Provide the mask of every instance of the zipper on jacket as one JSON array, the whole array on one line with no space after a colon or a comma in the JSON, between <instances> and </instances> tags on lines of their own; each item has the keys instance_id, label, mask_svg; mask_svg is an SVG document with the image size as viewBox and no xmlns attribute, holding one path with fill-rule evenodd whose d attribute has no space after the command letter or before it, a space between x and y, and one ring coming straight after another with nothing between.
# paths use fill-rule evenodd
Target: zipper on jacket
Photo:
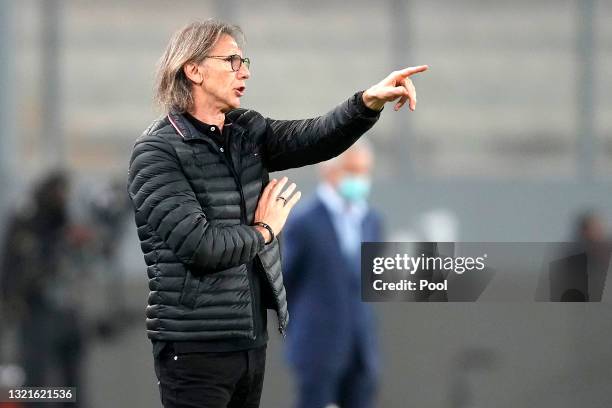
<instances>
[{"instance_id":1,"label":"zipper on jacket","mask_svg":"<svg viewBox=\"0 0 612 408\"><path fill-rule=\"evenodd\" d=\"M286 338L286 328L282 322L280 317L280 313L281 307L278 301L278 298L274 292L273 285L264 267L260 257L256 256L259 263L260 268L264 274L266 278L266 280L270 287L272 294L274 297L274 302L276 303L277 311L277 315L279 318L279 325L278 329L283 338Z\"/></svg>"},{"instance_id":2,"label":"zipper on jacket","mask_svg":"<svg viewBox=\"0 0 612 408\"><path fill-rule=\"evenodd\" d=\"M224 152L224 147L218 148L235 181L240 195L240 216L242 224L247 225L246 212L246 203L241 181L238 174L235 169L231 157L231 131L229 131L227 135L227 143L225 147L228 151L229 159ZM249 287L249 291L251 298L251 305L253 325L253 336L251 337L253 340L257 339L257 324L256 313L259 313L255 309L255 303L253 287L253 278L254 271L247 267L247 275Z\"/></svg>"}]
</instances>

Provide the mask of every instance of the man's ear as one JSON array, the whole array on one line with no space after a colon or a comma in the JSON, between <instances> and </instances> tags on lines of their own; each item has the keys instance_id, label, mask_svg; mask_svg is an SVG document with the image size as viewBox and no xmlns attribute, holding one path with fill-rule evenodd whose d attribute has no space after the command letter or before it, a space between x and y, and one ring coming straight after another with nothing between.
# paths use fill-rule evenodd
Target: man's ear
<instances>
[{"instance_id":1,"label":"man's ear","mask_svg":"<svg viewBox=\"0 0 612 408\"><path fill-rule=\"evenodd\" d=\"M197 64L194 62L189 62L185 64L182 69L185 75L190 81L197 85L201 85L203 81L203 76L200 70L199 64Z\"/></svg>"}]
</instances>

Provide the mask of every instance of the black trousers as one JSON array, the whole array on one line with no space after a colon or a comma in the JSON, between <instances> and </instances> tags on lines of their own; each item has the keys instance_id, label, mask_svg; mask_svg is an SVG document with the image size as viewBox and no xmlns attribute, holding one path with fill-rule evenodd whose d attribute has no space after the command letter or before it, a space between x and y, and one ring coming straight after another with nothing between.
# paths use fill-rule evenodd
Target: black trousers
<instances>
[{"instance_id":1,"label":"black trousers","mask_svg":"<svg viewBox=\"0 0 612 408\"><path fill-rule=\"evenodd\" d=\"M165 408L255 408L259 406L265 371L266 345L259 348L235 352L203 352L176 354L171 347L166 347L155 360L155 370L159 386L162 403Z\"/></svg>"}]
</instances>

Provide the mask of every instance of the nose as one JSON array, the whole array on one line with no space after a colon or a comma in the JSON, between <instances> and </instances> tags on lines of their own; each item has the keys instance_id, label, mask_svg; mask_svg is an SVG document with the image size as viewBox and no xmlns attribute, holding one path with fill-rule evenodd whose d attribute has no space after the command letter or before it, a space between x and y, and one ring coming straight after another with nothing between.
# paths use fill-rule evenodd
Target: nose
<instances>
[{"instance_id":1,"label":"nose","mask_svg":"<svg viewBox=\"0 0 612 408\"><path fill-rule=\"evenodd\" d=\"M243 63L237 73L238 74L238 78L244 80L249 79L251 75L249 70L246 65L246 64Z\"/></svg>"}]
</instances>

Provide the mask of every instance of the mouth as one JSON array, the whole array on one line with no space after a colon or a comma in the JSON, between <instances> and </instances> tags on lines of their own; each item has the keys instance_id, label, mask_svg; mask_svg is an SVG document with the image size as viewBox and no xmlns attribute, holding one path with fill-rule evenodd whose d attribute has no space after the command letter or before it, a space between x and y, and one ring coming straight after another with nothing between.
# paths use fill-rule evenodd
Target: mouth
<instances>
[{"instance_id":1,"label":"mouth","mask_svg":"<svg viewBox=\"0 0 612 408\"><path fill-rule=\"evenodd\" d=\"M236 96L241 97L244 95L246 89L247 88L243 86L234 89Z\"/></svg>"}]
</instances>

